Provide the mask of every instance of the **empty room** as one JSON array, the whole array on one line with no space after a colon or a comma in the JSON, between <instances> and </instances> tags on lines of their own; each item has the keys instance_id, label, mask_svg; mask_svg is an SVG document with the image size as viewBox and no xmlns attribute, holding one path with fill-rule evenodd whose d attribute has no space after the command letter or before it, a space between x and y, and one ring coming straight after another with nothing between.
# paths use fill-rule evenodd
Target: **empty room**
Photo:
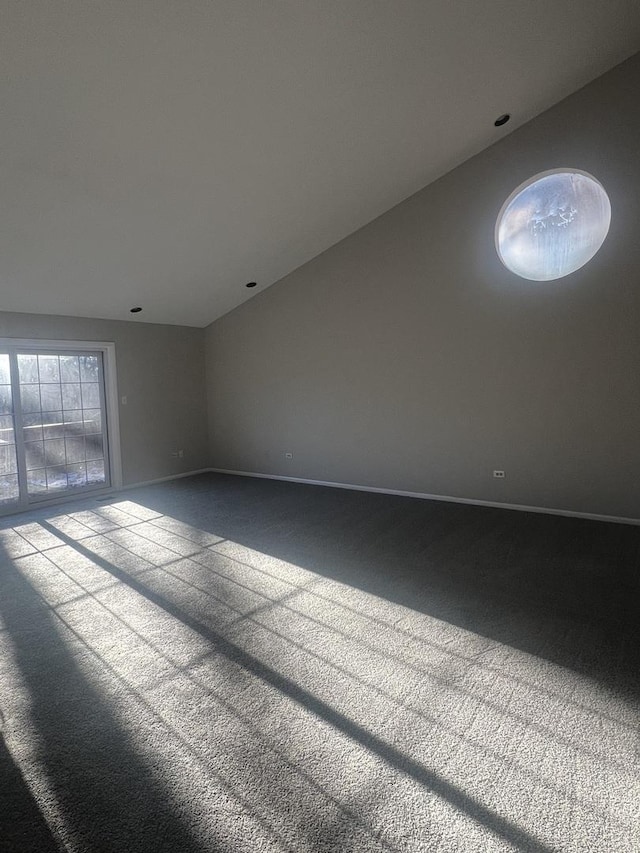
<instances>
[{"instance_id":1,"label":"empty room","mask_svg":"<svg viewBox=\"0 0 640 853\"><path fill-rule=\"evenodd\" d=\"M640 5L634 0L508 3L503 0L0 0L1 111L0 192L0 853L396 853L639 853L640 842Z\"/></svg>"}]
</instances>

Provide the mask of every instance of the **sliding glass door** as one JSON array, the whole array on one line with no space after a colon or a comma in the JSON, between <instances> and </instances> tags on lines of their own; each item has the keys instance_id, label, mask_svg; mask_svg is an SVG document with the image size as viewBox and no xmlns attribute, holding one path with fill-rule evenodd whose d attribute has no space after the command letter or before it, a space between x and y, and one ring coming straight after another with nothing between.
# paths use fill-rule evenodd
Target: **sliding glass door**
<instances>
[{"instance_id":1,"label":"sliding glass door","mask_svg":"<svg viewBox=\"0 0 640 853\"><path fill-rule=\"evenodd\" d=\"M0 353L0 510L10 511L54 498L104 488L110 486L107 433L103 355L101 351L88 351L24 349L16 347Z\"/></svg>"}]
</instances>

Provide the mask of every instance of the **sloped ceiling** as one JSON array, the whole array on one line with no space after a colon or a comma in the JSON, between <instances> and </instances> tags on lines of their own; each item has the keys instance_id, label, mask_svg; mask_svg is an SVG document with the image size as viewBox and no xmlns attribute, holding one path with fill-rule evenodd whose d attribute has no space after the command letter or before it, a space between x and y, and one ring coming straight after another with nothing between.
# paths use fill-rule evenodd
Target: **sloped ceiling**
<instances>
[{"instance_id":1,"label":"sloped ceiling","mask_svg":"<svg viewBox=\"0 0 640 853\"><path fill-rule=\"evenodd\" d=\"M640 49L640 4L635 0L578 0L519 2L509 0L158 0L4 0L0 4L2 143L0 150L0 310L63 314L204 326L633 53ZM507 111L514 117L504 128L495 129L493 119ZM134 304L144 307L141 315L128 313ZM253 291L243 285L252 279L259 283Z\"/></svg>"}]
</instances>

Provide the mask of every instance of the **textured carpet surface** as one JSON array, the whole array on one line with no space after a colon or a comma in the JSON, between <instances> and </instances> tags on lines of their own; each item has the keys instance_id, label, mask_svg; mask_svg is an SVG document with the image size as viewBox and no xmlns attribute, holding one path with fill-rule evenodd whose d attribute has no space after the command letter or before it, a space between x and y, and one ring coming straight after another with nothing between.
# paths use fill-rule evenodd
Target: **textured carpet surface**
<instances>
[{"instance_id":1,"label":"textured carpet surface","mask_svg":"<svg viewBox=\"0 0 640 853\"><path fill-rule=\"evenodd\" d=\"M123 853L410 851L640 851L640 593L639 576L640 528L218 475L205 475L97 501L93 499L3 519L0 525L0 849L5 853Z\"/></svg>"}]
</instances>

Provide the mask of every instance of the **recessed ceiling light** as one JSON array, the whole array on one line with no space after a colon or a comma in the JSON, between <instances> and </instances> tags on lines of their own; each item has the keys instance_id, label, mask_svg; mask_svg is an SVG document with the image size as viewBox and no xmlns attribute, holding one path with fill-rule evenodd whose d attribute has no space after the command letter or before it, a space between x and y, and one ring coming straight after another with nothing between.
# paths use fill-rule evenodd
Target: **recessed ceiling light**
<instances>
[{"instance_id":1,"label":"recessed ceiling light","mask_svg":"<svg viewBox=\"0 0 640 853\"><path fill-rule=\"evenodd\" d=\"M130 313L138 313L142 311L142 308L140 307L135 307L131 309L130 308Z\"/></svg>"},{"instance_id":2,"label":"recessed ceiling light","mask_svg":"<svg viewBox=\"0 0 640 853\"><path fill-rule=\"evenodd\" d=\"M505 113L497 118L494 122L495 127L500 127L507 123L510 119L510 114Z\"/></svg>"},{"instance_id":3,"label":"recessed ceiling light","mask_svg":"<svg viewBox=\"0 0 640 853\"><path fill-rule=\"evenodd\" d=\"M256 286L257 284L257 282L253 281L255 282L250 282L246 284L247 289L248 288L252 288Z\"/></svg>"}]
</instances>

